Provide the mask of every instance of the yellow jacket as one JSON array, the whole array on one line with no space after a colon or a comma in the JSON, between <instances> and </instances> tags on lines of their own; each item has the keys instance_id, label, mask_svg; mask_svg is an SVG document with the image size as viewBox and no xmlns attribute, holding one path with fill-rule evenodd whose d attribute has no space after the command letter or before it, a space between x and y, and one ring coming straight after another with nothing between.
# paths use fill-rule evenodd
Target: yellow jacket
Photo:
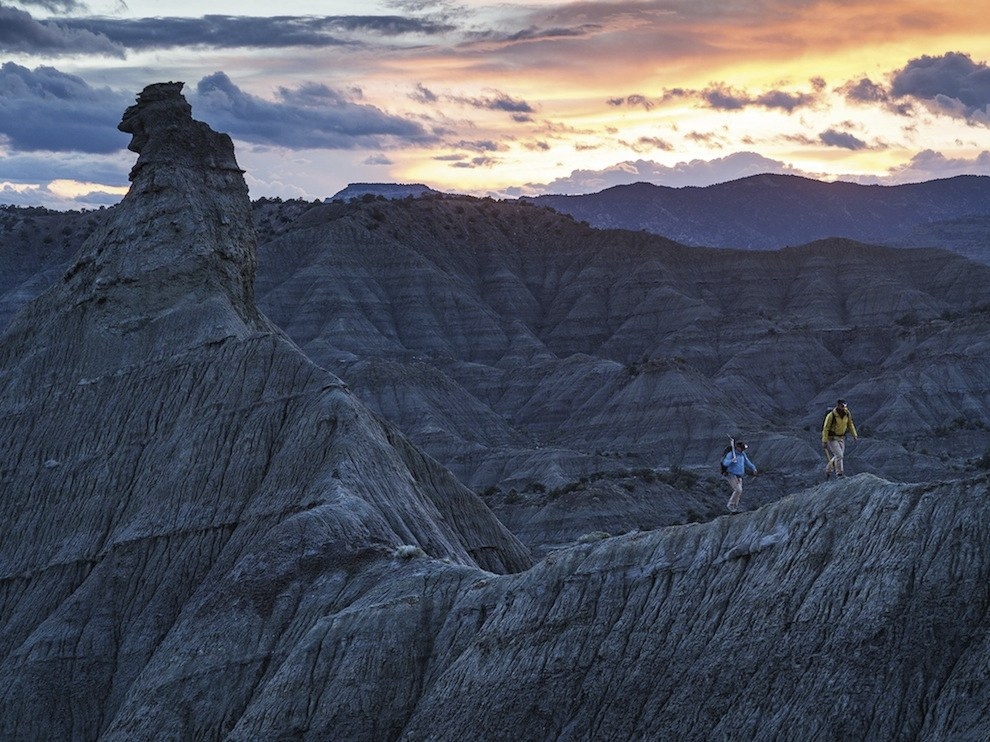
<instances>
[{"instance_id":1,"label":"yellow jacket","mask_svg":"<svg viewBox=\"0 0 990 742\"><path fill-rule=\"evenodd\" d=\"M853 437L858 437L855 426L852 419L851 412L847 409L846 416L839 416L834 408L825 417L822 430L822 443L827 442L830 437L844 437L848 431Z\"/></svg>"}]
</instances>

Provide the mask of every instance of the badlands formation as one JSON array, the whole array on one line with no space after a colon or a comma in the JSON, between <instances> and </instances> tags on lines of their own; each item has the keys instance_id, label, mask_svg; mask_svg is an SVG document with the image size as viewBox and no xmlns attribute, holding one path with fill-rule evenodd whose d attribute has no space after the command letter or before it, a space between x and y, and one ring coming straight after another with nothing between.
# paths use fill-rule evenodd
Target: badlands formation
<instances>
[{"instance_id":1,"label":"badlands formation","mask_svg":"<svg viewBox=\"0 0 990 742\"><path fill-rule=\"evenodd\" d=\"M598 232L530 206L506 221L489 202L449 202L446 222L417 220L420 201L319 206L299 217L310 241L272 240L261 280L251 202L229 138L194 120L177 82L146 87L120 123L138 157L127 198L98 224L69 269L14 317L0 341L0 739L624 740L633 739L985 739L990 733L990 476L962 455L940 456L939 442L980 447L986 418L986 271L940 251L899 252L833 241L769 255L693 250L645 234ZM873 430L857 455L876 469L828 484L779 473L761 506L737 516L720 515L694 466L720 450L726 431L762 435L760 457L816 467L815 430L839 380ZM563 518L571 496L580 498L581 529L595 523L589 513L679 496L692 504L660 508L674 526L622 533L553 531L554 519L521 518L524 507L545 507ZM466 229L475 250L457 253L444 232ZM853 286L844 277L880 262L883 273ZM559 231L560 255L549 255L543 227ZM928 447L903 439L906 414ZM736 320L740 304L764 306Z\"/></svg>"}]
</instances>

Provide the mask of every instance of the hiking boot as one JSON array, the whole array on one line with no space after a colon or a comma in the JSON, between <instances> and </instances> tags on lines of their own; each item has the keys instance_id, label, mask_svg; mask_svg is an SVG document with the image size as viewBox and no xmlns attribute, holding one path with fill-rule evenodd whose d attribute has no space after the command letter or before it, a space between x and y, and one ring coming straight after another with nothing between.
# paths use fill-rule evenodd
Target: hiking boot
<instances>
[{"instance_id":1,"label":"hiking boot","mask_svg":"<svg viewBox=\"0 0 990 742\"><path fill-rule=\"evenodd\" d=\"M828 481L830 480L832 475L831 471L826 470L825 473L825 480Z\"/></svg>"},{"instance_id":2,"label":"hiking boot","mask_svg":"<svg viewBox=\"0 0 990 742\"><path fill-rule=\"evenodd\" d=\"M739 512L739 508L738 505L732 503L731 497L727 504L727 508L730 512L735 513Z\"/></svg>"}]
</instances>

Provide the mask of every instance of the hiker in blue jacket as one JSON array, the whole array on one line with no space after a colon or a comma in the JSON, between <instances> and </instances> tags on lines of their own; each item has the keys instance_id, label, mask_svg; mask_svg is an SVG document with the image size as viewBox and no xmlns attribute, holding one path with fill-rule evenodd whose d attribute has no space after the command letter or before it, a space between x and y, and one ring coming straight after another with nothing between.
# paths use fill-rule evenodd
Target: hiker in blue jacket
<instances>
[{"instance_id":1,"label":"hiker in blue jacket","mask_svg":"<svg viewBox=\"0 0 990 742\"><path fill-rule=\"evenodd\" d=\"M743 441L735 441L734 445L724 455L721 463L724 474L728 479L732 492L727 504L728 511L735 513L739 511L739 502L742 495L743 485L743 479L747 471L755 476L758 472L757 468L748 457L746 453L748 447Z\"/></svg>"}]
</instances>

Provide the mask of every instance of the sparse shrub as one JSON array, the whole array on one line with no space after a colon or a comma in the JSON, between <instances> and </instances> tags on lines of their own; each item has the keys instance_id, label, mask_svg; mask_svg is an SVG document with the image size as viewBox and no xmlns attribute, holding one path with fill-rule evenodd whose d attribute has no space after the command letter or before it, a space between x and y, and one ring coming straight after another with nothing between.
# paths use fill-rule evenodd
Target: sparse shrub
<instances>
[{"instance_id":1,"label":"sparse shrub","mask_svg":"<svg viewBox=\"0 0 990 742\"><path fill-rule=\"evenodd\" d=\"M914 327L919 324L919 319L916 313L911 310L895 320L895 324L907 328Z\"/></svg>"},{"instance_id":2,"label":"sparse shrub","mask_svg":"<svg viewBox=\"0 0 990 742\"><path fill-rule=\"evenodd\" d=\"M686 521L689 523L697 523L704 522L705 518L703 515L692 509L689 509L686 513Z\"/></svg>"},{"instance_id":3,"label":"sparse shrub","mask_svg":"<svg viewBox=\"0 0 990 742\"><path fill-rule=\"evenodd\" d=\"M393 557L404 560L410 560L412 559L426 556L425 552L418 546L407 544L397 546L393 553Z\"/></svg>"},{"instance_id":4,"label":"sparse shrub","mask_svg":"<svg viewBox=\"0 0 990 742\"><path fill-rule=\"evenodd\" d=\"M683 468L676 464L671 466L668 472L661 472L656 475L661 481L673 487L683 490L688 490L695 486L699 478L699 474Z\"/></svg>"},{"instance_id":5,"label":"sparse shrub","mask_svg":"<svg viewBox=\"0 0 990 742\"><path fill-rule=\"evenodd\" d=\"M602 531L595 531L583 535L576 541L581 544L594 542L610 538L612 534Z\"/></svg>"}]
</instances>

